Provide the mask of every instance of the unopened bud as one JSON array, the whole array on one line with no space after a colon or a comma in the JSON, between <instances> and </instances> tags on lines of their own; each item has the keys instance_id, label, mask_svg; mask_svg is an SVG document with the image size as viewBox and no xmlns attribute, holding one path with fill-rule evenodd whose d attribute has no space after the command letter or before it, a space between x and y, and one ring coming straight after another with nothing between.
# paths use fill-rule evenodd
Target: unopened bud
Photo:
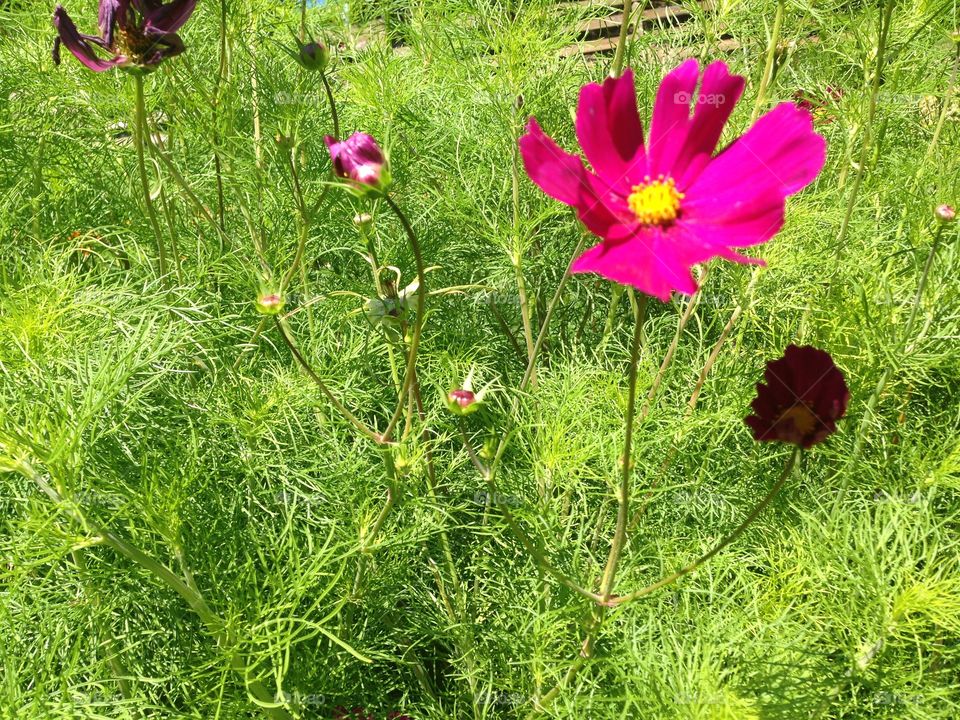
<instances>
[{"instance_id":1,"label":"unopened bud","mask_svg":"<svg viewBox=\"0 0 960 720\"><path fill-rule=\"evenodd\" d=\"M373 217L367 213L360 213L355 216L353 220L355 227L362 231L367 231L373 225Z\"/></svg>"},{"instance_id":2,"label":"unopened bud","mask_svg":"<svg viewBox=\"0 0 960 720\"><path fill-rule=\"evenodd\" d=\"M461 389L456 389L449 392L448 397L448 402L459 407L461 411L464 411L476 402L476 396L472 391Z\"/></svg>"},{"instance_id":3,"label":"unopened bud","mask_svg":"<svg viewBox=\"0 0 960 720\"><path fill-rule=\"evenodd\" d=\"M956 212L954 208L946 203L935 207L935 214L938 220L944 223L954 222L956 216Z\"/></svg>"},{"instance_id":4,"label":"unopened bud","mask_svg":"<svg viewBox=\"0 0 960 720\"><path fill-rule=\"evenodd\" d=\"M284 298L280 295L275 293L267 293L259 296L257 300L257 309L261 314L268 315L277 315L283 309L285 302Z\"/></svg>"},{"instance_id":5,"label":"unopened bud","mask_svg":"<svg viewBox=\"0 0 960 720\"><path fill-rule=\"evenodd\" d=\"M325 70L329 60L329 52L324 43L317 41L313 41L300 45L298 59L299 64L306 69L312 71L321 71Z\"/></svg>"},{"instance_id":6,"label":"unopened bud","mask_svg":"<svg viewBox=\"0 0 960 720\"><path fill-rule=\"evenodd\" d=\"M474 370L472 367L461 385L447 393L446 402L448 408L454 415L464 416L477 411L483 406L486 394L491 385L490 383L475 393L473 388Z\"/></svg>"}]
</instances>

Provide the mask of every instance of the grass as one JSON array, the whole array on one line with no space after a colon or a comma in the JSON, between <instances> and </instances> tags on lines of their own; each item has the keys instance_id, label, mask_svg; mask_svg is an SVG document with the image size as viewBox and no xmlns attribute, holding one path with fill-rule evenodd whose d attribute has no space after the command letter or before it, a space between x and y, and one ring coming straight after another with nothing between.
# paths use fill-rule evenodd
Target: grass
<instances>
[{"instance_id":1,"label":"grass","mask_svg":"<svg viewBox=\"0 0 960 720\"><path fill-rule=\"evenodd\" d=\"M387 454L344 422L268 323L259 335L255 299L291 267L302 228L291 166L309 203L319 197L330 175L323 137L332 128L322 84L281 52L301 17L297 4L243 0L225 5L226 70L220 74L221 5L204 3L182 32L189 50L145 78L147 122L211 218L224 215L219 233L154 154L145 168L174 271L158 278L154 232L143 206L133 145L134 85L123 72L91 73L67 55L59 69L50 60L50 5L28 0L0 5L0 398L0 661L0 718L254 718L272 701L294 718L329 718L337 706L423 718L526 718L578 661L591 604L543 572L508 528L497 500L562 572L596 591L614 531L633 315L626 295L609 311L611 287L594 276L574 276L563 289L529 391L516 392L528 359L516 278L519 267L535 332L583 230L566 208L542 195L521 173L513 199L514 140L531 114L566 148L576 147L570 115L581 84L604 77L610 58L561 57L579 18L599 13L544 1L390 3L392 31L410 50L397 52L383 42L335 52L330 77L344 133L362 128L389 149L398 201L421 239L431 293L417 367L425 413ZM761 249L767 269L714 263L656 401L637 423L633 451L635 516L616 581L619 593L644 586L699 556L732 529L774 482L790 451L754 443L742 422L765 363L792 341L827 348L847 377L853 400L838 433L806 456L785 490L739 541L677 584L608 613L593 654L538 714L558 718L951 718L960 715L960 435L960 268L956 224L945 228L913 326L907 324L935 229L932 207L959 200L960 128L951 82L957 9L951 1L912 0L894 4L880 81L874 84L883 3L787 3L765 108L801 90L825 101L816 124L829 143L827 166L816 182L789 202L785 230ZM365 423L385 427L403 371L402 349L363 310L375 293L366 246L352 219L372 206L336 189L307 230L303 272L293 273L285 310L298 347L321 379ZM677 28L642 34L628 48L645 120L662 74L685 55L724 59L749 82L724 138L744 131L756 100L777 2L723 3ZM514 426L491 498L443 398L474 367L478 387L492 381L487 408L462 420L471 444L486 461L504 429ZM649 303L637 379L641 403L676 332L683 300ZM398 219L380 202L371 235L380 262L403 288L416 278L413 255ZM383 12L375 3L328 4L307 13L311 29L335 47L349 28ZM151 555L210 605L212 622L109 542L105 528ZM744 307L691 412L687 403L707 358L736 306ZM96 26L93 0L68 5L82 32ZM397 501L373 535L389 487Z\"/></svg>"}]
</instances>

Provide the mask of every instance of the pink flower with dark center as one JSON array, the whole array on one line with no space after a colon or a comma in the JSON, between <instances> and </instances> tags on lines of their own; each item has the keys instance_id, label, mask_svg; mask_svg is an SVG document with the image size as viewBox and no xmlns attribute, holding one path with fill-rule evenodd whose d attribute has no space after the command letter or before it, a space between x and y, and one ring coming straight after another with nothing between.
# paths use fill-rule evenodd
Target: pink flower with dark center
<instances>
[{"instance_id":1,"label":"pink flower with dark center","mask_svg":"<svg viewBox=\"0 0 960 720\"><path fill-rule=\"evenodd\" d=\"M329 150L335 174L339 177L346 179L358 186L382 190L389 183L385 156L374 138L368 134L356 131L347 140L339 141L329 135L325 137L325 142Z\"/></svg>"},{"instance_id":2,"label":"pink flower with dark center","mask_svg":"<svg viewBox=\"0 0 960 720\"><path fill-rule=\"evenodd\" d=\"M795 444L807 449L820 442L837 430L836 422L845 414L849 399L849 392L842 373L835 365L829 354L814 347L789 345L782 358L767 363L765 374L766 384L757 384L757 395L751 406L755 414L745 418L746 424L753 430L754 438L759 441L779 441Z\"/></svg>"},{"instance_id":3,"label":"pink flower with dark center","mask_svg":"<svg viewBox=\"0 0 960 720\"><path fill-rule=\"evenodd\" d=\"M701 73L697 61L691 58L665 76L659 88L646 141L638 112L632 72L582 87L577 110L576 133L580 147L593 169L588 171L580 157L563 151L531 118L519 145L527 174L547 195L576 209L579 219L603 241L574 259L571 269L574 273L594 272L667 302L673 290L692 295L697 289L690 267L718 256L739 263L763 263L734 250L767 242L784 224L785 198L803 188L817 176L825 161L825 140L813 132L810 113L784 102L760 118L748 131L718 153L714 153L726 123L742 93L745 79L729 73L725 62L713 62Z\"/></svg>"}]
</instances>

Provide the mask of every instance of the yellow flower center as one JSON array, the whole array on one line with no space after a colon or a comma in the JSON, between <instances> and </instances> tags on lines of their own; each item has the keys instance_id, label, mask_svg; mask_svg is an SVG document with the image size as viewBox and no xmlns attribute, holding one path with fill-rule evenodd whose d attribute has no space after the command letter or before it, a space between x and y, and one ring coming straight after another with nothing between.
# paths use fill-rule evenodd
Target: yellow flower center
<instances>
[{"instance_id":1,"label":"yellow flower center","mask_svg":"<svg viewBox=\"0 0 960 720\"><path fill-rule=\"evenodd\" d=\"M791 407L787 410L778 418L778 422L783 422L788 419L793 421L793 424L797 431L803 434L807 434L813 431L818 423L817 419L807 407L801 404L798 404Z\"/></svg>"},{"instance_id":2,"label":"yellow flower center","mask_svg":"<svg viewBox=\"0 0 960 720\"><path fill-rule=\"evenodd\" d=\"M656 225L666 224L676 219L680 209L680 202L685 195L677 190L673 179L661 175L655 180L651 180L649 176L645 177L644 183L632 187L632 191L627 200L629 206L636 216L638 221L643 224Z\"/></svg>"}]
</instances>

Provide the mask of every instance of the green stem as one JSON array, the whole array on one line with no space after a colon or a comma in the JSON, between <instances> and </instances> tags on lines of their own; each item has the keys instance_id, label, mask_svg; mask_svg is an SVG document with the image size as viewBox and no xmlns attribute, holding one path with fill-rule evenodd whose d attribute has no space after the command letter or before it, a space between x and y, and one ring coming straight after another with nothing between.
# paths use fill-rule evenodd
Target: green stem
<instances>
[{"instance_id":1,"label":"green stem","mask_svg":"<svg viewBox=\"0 0 960 720\"><path fill-rule=\"evenodd\" d=\"M358 418L336 397L310 365L292 340L285 322L277 316L274 316L275 323L283 340L297 361L344 419L362 434L380 445L387 441L368 427Z\"/></svg>"},{"instance_id":2,"label":"green stem","mask_svg":"<svg viewBox=\"0 0 960 720\"><path fill-rule=\"evenodd\" d=\"M340 141L340 128L338 112L335 100L327 76L326 69L321 74L321 78L330 109L333 128L333 136Z\"/></svg>"},{"instance_id":3,"label":"green stem","mask_svg":"<svg viewBox=\"0 0 960 720\"><path fill-rule=\"evenodd\" d=\"M923 158L911 177L909 194L913 195L916 191L921 171L928 166L939 140L946 119L949 113L956 87L956 83L960 66L960 43L958 43L955 53L950 77L936 126ZM901 240L905 226L908 213L904 212L901 216L898 226L894 245Z\"/></svg>"},{"instance_id":4,"label":"green stem","mask_svg":"<svg viewBox=\"0 0 960 720\"><path fill-rule=\"evenodd\" d=\"M610 301L604 327L602 336L598 346L601 348L605 348L608 339L612 334L617 312L624 292L624 287L618 284L614 284L611 290Z\"/></svg>"},{"instance_id":5,"label":"green stem","mask_svg":"<svg viewBox=\"0 0 960 720\"><path fill-rule=\"evenodd\" d=\"M908 345L918 313L944 229L944 223L938 222L937 229L925 262L915 295L911 312L895 352L895 357L900 357L908 351ZM853 449L845 464L847 467L860 458L869 424L873 418L874 411L894 369L893 365L887 365L866 405L863 417L858 429ZM849 485L850 475L847 472L840 487L831 512L831 518L836 518Z\"/></svg>"},{"instance_id":6,"label":"green stem","mask_svg":"<svg viewBox=\"0 0 960 720\"><path fill-rule=\"evenodd\" d=\"M212 105L214 156L217 192L217 218L220 229L225 231L225 203L222 164L219 149L220 144L219 113L222 89L227 79L228 68L227 45L227 0L220 0L219 29L219 54L218 71ZM220 250L221 254L228 249L225 245L226 232L220 234Z\"/></svg>"},{"instance_id":7,"label":"green stem","mask_svg":"<svg viewBox=\"0 0 960 720\"><path fill-rule=\"evenodd\" d=\"M645 419L649 413L661 385L676 353L682 334L702 296L698 290L687 302L683 312L678 321L678 325L674 336L648 392L645 403L641 410L641 419ZM701 271L697 280L697 286L701 288L707 276L709 268L705 266Z\"/></svg>"},{"instance_id":8,"label":"green stem","mask_svg":"<svg viewBox=\"0 0 960 720\"><path fill-rule=\"evenodd\" d=\"M835 266L839 268L846 238L864 175L871 144L880 88L885 61L886 46L894 8L894 0L886 0L878 31L878 39L876 63L872 80L866 121L858 164L855 170L854 182L851 188L837 240Z\"/></svg>"},{"instance_id":9,"label":"green stem","mask_svg":"<svg viewBox=\"0 0 960 720\"><path fill-rule=\"evenodd\" d=\"M514 245L510 258L513 266L517 285L523 331L526 346L528 363L533 353L534 342L530 309L522 267L523 255L520 240L521 217L520 194L520 163L519 150L517 144L512 142L511 165L512 203L512 225ZM512 102L512 112L511 135L513 137L520 120L518 116L519 102ZM536 383L535 372L531 379L534 387Z\"/></svg>"},{"instance_id":10,"label":"green stem","mask_svg":"<svg viewBox=\"0 0 960 720\"><path fill-rule=\"evenodd\" d=\"M717 360L726 340L749 301L754 287L759 277L761 266L756 266L753 271L743 296L732 313L721 333L701 371L694 389L688 402L687 417L691 414L696 407L700 393L711 370Z\"/></svg>"},{"instance_id":11,"label":"green stem","mask_svg":"<svg viewBox=\"0 0 960 720\"><path fill-rule=\"evenodd\" d=\"M785 0L778 0L773 26L768 46L763 74L751 116L750 125L759 117L760 111L766 101L768 90L773 78L776 52L779 41L785 9Z\"/></svg>"},{"instance_id":12,"label":"green stem","mask_svg":"<svg viewBox=\"0 0 960 720\"><path fill-rule=\"evenodd\" d=\"M107 656L106 660L115 676L122 695L128 700L133 700L132 690L128 679L128 672L122 662L119 650L112 632L101 625L98 613L94 617L94 625L98 638L98 642L103 644L106 648ZM77 570L77 574L93 607L99 609L102 605L101 599L88 575L86 562L83 554L84 550L77 549L70 552ZM136 711L135 718L143 717L141 712Z\"/></svg>"},{"instance_id":13,"label":"green stem","mask_svg":"<svg viewBox=\"0 0 960 720\"><path fill-rule=\"evenodd\" d=\"M146 169L144 148L149 139L144 136L148 133L146 118L145 101L142 74L133 74L135 89L135 122L134 141L137 153L138 168L144 201L151 226L157 243L159 272L165 283L168 282L165 245L151 196L150 186Z\"/></svg>"},{"instance_id":14,"label":"green stem","mask_svg":"<svg viewBox=\"0 0 960 720\"><path fill-rule=\"evenodd\" d=\"M396 472L391 449L383 445L382 452L385 466L387 470L388 480L387 495L386 500L369 532L365 534L360 544L361 556L359 560L352 590L353 597L358 596L365 580L369 559L370 548L378 536L387 518L395 504L397 491Z\"/></svg>"},{"instance_id":15,"label":"green stem","mask_svg":"<svg viewBox=\"0 0 960 720\"><path fill-rule=\"evenodd\" d=\"M21 460L18 464L18 471L33 482L61 509L75 522L115 551L148 572L156 579L179 595L207 627L219 645L230 652L230 667L243 678L248 689L257 701L258 705L271 720L293 720L292 716L275 702L274 695L258 680L251 681L248 677L249 669L239 651L235 648L227 628L227 623L211 609L202 595L166 566L120 536L90 521L76 504L65 500L28 462Z\"/></svg>"},{"instance_id":16,"label":"green stem","mask_svg":"<svg viewBox=\"0 0 960 720\"><path fill-rule=\"evenodd\" d=\"M637 377L643 324L646 316L647 296L642 294L636 314L628 376L628 396L625 421L624 448L621 460L622 464L621 480L618 496L618 510L615 531L601 585L600 593L604 602L608 601L612 593L621 554L626 538L626 532L629 516L630 482L632 467L632 444L635 416Z\"/></svg>"},{"instance_id":17,"label":"green stem","mask_svg":"<svg viewBox=\"0 0 960 720\"><path fill-rule=\"evenodd\" d=\"M622 74L625 57L625 50L630 27L630 18L632 11L632 0L624 0L621 25L616 48L610 71L610 77L617 78Z\"/></svg>"},{"instance_id":18,"label":"green stem","mask_svg":"<svg viewBox=\"0 0 960 720\"><path fill-rule=\"evenodd\" d=\"M501 498L496 485L496 472L507 447L515 425L520 403L520 399L527 388L534 371L534 367L540 350L548 334L551 318L571 274L568 266L545 310L542 324L531 356L512 403L509 424L501 437L491 462L484 477L491 499L497 503L511 531L524 548L541 568L565 586L577 593L595 602L599 600L600 596L581 587L577 583L555 568L546 556L527 535L516 521L505 498ZM574 258L578 256L584 244L582 237L573 253Z\"/></svg>"},{"instance_id":19,"label":"green stem","mask_svg":"<svg viewBox=\"0 0 960 720\"><path fill-rule=\"evenodd\" d=\"M801 448L797 447L791 454L780 476L768 493L750 512L735 530L722 539L716 546L693 562L675 572L652 584L619 597L612 598L608 603L612 606L618 606L654 592L693 572L703 565L729 545L737 540L753 522L767 507L779 493L790 476L802 452Z\"/></svg>"},{"instance_id":20,"label":"green stem","mask_svg":"<svg viewBox=\"0 0 960 720\"><path fill-rule=\"evenodd\" d=\"M605 606L609 603L613 590L620 559L626 541L630 504L630 481L632 473L632 442L635 416L637 377L641 345L642 329L646 314L648 296L642 295L639 307L635 307L635 323L631 347L631 354L628 372L628 399L625 420L624 448L621 460L621 480L617 496L618 508L614 535L601 582L600 593L601 597L600 604ZM592 610L588 631L582 645L581 655L586 658L591 657L607 610L603 606ZM633 290L630 290L630 299L634 300Z\"/></svg>"},{"instance_id":21,"label":"green stem","mask_svg":"<svg viewBox=\"0 0 960 720\"><path fill-rule=\"evenodd\" d=\"M419 241L409 221L400 208L389 195L384 195L384 200L400 221L406 233L415 258L418 282L416 312L407 359L404 381L401 390L396 408L382 436L384 441L389 441L407 403L407 396L414 380L416 362L423 325L427 290L425 275L425 266Z\"/></svg>"}]
</instances>

